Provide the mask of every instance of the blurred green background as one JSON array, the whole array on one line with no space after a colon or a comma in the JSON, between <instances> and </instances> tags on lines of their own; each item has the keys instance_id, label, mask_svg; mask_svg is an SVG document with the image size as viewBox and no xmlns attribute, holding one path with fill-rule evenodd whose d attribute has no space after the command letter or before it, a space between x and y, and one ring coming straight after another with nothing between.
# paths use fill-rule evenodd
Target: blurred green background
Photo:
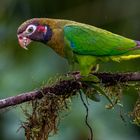
<instances>
[{"instance_id":1,"label":"blurred green background","mask_svg":"<svg viewBox=\"0 0 140 140\"><path fill-rule=\"evenodd\" d=\"M10 96L17 95L17 94L35 89L39 87L51 77L59 73L64 73L68 71L68 66L67 62L56 54L50 49L44 45L39 43L31 43L29 51L24 50L19 47L16 35L16 31L19 25L26 20L35 17L45 17L69 19L97 26L127 37L140 40L140 0L37 0L39 1L31 0L0 0L0 98L4 98ZM119 109L108 111L104 107L106 99L102 98L101 102L97 103L90 101L90 115L89 119L94 131L94 136L96 140L139 140L140 136L140 129L128 122L124 123L120 117ZM84 122L85 116L85 110L78 96L73 99L71 110L65 118L61 122L59 126L59 132L56 136L50 137L50 140L86 140L87 136L88 130ZM5 110L0 110L0 140L24 140L24 133L21 128L17 133L17 131L21 124L22 120L24 120L24 116L19 106ZM123 71L140 71L140 59L135 59L135 60L119 63L111 62L101 65L100 71L110 71L114 72ZM125 94L125 103L124 109L128 111L132 110L135 99L130 93L136 92L132 89L129 94Z\"/></svg>"}]
</instances>

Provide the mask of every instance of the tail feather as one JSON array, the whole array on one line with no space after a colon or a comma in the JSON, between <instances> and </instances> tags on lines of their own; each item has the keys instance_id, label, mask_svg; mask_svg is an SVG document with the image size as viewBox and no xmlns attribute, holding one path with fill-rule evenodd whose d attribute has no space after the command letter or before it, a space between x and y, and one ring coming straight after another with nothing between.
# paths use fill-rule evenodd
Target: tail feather
<instances>
[{"instance_id":1,"label":"tail feather","mask_svg":"<svg viewBox=\"0 0 140 140\"><path fill-rule=\"evenodd\" d=\"M140 49L140 41L134 41L136 42L136 46L135 49Z\"/></svg>"}]
</instances>

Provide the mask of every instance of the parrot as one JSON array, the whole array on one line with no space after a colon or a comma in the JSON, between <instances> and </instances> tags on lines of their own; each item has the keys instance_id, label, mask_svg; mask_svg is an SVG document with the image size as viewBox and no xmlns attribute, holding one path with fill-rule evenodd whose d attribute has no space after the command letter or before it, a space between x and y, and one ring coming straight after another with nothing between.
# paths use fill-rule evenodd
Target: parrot
<instances>
[{"instance_id":1,"label":"parrot","mask_svg":"<svg viewBox=\"0 0 140 140\"><path fill-rule=\"evenodd\" d=\"M121 62L119 61L123 60L127 60L140 57L140 41L135 40L115 34L109 31L90 25L87 24L74 21L61 19L45 18L32 18L22 23L19 27L17 31L17 36L19 44L22 48L27 49L28 49L29 44L34 41L43 43L53 49L60 56L65 58L73 70L77 68L80 72L81 75L89 75L93 70L101 62L111 61L110 60Z\"/></svg>"}]
</instances>

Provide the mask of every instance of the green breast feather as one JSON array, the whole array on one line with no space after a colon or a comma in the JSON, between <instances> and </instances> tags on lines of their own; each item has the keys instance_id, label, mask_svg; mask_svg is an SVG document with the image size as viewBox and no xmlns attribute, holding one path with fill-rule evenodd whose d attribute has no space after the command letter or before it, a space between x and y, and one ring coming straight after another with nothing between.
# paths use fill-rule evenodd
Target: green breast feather
<instances>
[{"instance_id":1,"label":"green breast feather","mask_svg":"<svg viewBox=\"0 0 140 140\"><path fill-rule=\"evenodd\" d=\"M130 51L134 49L136 45L136 42L133 40L120 36L104 30L92 26L80 25L68 25L64 27L64 32L65 38L69 41L71 49L72 49L74 53L81 55L85 55L100 56L110 56L121 55Z\"/></svg>"}]
</instances>

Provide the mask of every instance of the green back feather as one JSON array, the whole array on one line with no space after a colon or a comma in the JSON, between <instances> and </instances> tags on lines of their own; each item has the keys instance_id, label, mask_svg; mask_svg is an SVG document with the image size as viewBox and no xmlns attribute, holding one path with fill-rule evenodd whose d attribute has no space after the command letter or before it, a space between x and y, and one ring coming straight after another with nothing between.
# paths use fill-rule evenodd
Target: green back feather
<instances>
[{"instance_id":1,"label":"green back feather","mask_svg":"<svg viewBox=\"0 0 140 140\"><path fill-rule=\"evenodd\" d=\"M64 28L64 34L66 38L70 43L70 46L73 51L74 52L81 55L85 55L102 56L109 56L120 55L129 52L130 50L134 50L134 49L136 46L136 42L133 40L117 35L102 29L97 28L93 26L89 26L84 24L76 24L74 25L66 25Z\"/></svg>"}]
</instances>

